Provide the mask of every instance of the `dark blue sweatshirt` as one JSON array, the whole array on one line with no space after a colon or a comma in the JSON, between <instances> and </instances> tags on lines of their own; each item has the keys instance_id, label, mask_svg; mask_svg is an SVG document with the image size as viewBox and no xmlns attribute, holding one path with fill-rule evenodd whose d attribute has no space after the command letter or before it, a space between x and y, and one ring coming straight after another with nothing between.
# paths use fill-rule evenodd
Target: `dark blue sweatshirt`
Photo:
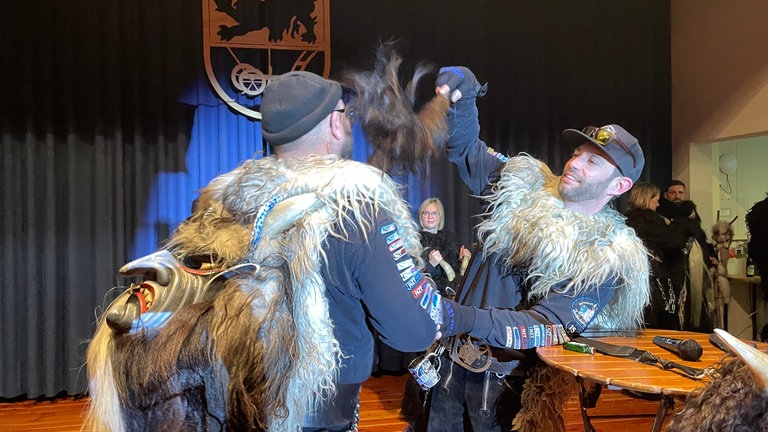
<instances>
[{"instance_id":1,"label":"dark blue sweatshirt","mask_svg":"<svg viewBox=\"0 0 768 432\"><path fill-rule=\"evenodd\" d=\"M432 283L417 270L416 264L403 246L398 231L390 217L379 216L374 227L369 233L367 242L356 226L348 226L349 239L344 240L334 237L327 237L323 249L328 258L322 273L326 285L330 316L334 323L334 334L339 342L344 357L340 366L339 384L363 383L370 375L373 363L373 337L366 324L367 319L386 344L400 351L409 352L424 351L435 341L437 310L439 303L439 296Z\"/></svg>"},{"instance_id":2,"label":"dark blue sweatshirt","mask_svg":"<svg viewBox=\"0 0 768 432\"><path fill-rule=\"evenodd\" d=\"M524 281L526 269L518 269L517 273L503 272L495 263L495 255L485 256L479 250L474 253L463 284L456 298L457 305L447 305L454 311L445 311L453 316L455 327L449 334L465 332L484 340L492 346L517 349L523 349L563 343L551 334L561 325L572 335L581 332L612 298L616 285L615 281L607 282L579 296L561 295L555 287L546 298L527 300L527 288ZM475 99L461 99L454 106L448 116L450 135L446 150L449 161L456 165L463 180L474 194L486 195L489 187L498 180L498 172L508 157L493 150L478 138L480 130ZM563 280L562 285L569 283Z\"/></svg>"}]
</instances>

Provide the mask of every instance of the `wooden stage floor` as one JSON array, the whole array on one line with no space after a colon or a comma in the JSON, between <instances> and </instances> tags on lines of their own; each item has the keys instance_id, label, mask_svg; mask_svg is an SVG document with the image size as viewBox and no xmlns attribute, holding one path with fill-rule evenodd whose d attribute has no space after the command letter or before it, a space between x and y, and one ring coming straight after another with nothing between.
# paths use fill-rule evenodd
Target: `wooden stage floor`
<instances>
[{"instance_id":1,"label":"wooden stage floor","mask_svg":"<svg viewBox=\"0 0 768 432\"><path fill-rule=\"evenodd\" d=\"M0 432L79 432L82 424L82 412L88 402L88 398L75 399L69 397L43 401L25 401L9 403L0 403ZM370 378L364 385L361 395L361 420L359 426L360 432L401 432L407 425L399 417L400 404L406 376L383 376ZM627 432L645 432L650 430L653 419L647 416L654 414L658 405L654 402L629 398L617 391L604 390L595 409L590 410L590 414L598 414L604 417L592 421L598 432L618 431ZM573 396L567 404L565 411L567 432L579 432L584 431L580 415L577 395Z\"/></svg>"}]
</instances>

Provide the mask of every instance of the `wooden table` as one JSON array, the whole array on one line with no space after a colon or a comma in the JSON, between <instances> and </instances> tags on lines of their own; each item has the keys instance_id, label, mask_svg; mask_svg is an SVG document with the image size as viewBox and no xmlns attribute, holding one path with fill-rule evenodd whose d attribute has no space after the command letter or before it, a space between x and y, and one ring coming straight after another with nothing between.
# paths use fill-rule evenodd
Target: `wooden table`
<instances>
[{"instance_id":1,"label":"wooden table","mask_svg":"<svg viewBox=\"0 0 768 432\"><path fill-rule=\"evenodd\" d=\"M671 370L664 370L657 366L640 363L629 359L610 356L598 353L592 355L566 350L560 345L537 348L537 354L546 364L574 375L580 387L580 401L582 418L586 432L595 432L587 414L588 393L583 380L590 380L602 385L609 385L645 395L658 395L660 403L651 431L656 432L660 430L668 410L673 407L675 398L682 400L693 390L705 384L707 380L698 381ZM699 369L705 369L720 360L724 353L709 342L708 338L709 334L701 333L646 329L633 336L590 336L590 338L617 345L625 345L648 351L663 359ZM656 335L680 339L693 339L703 347L702 357L696 362L683 361L676 354L654 344L651 339Z\"/></svg>"}]
</instances>

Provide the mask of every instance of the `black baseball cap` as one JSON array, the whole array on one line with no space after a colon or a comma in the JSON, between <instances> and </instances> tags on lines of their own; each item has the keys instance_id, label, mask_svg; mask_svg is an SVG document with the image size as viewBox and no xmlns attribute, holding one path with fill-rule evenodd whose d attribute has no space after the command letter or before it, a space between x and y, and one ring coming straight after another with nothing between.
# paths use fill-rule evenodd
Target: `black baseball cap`
<instances>
[{"instance_id":1,"label":"black baseball cap","mask_svg":"<svg viewBox=\"0 0 768 432\"><path fill-rule=\"evenodd\" d=\"M600 127L588 126L580 131L575 129L565 129L562 134L567 143L576 146L580 145L586 141L593 143L607 154L609 161L615 165L621 174L635 182L639 179L644 167L644 155L637 139L622 127L616 124L611 124Z\"/></svg>"}]
</instances>

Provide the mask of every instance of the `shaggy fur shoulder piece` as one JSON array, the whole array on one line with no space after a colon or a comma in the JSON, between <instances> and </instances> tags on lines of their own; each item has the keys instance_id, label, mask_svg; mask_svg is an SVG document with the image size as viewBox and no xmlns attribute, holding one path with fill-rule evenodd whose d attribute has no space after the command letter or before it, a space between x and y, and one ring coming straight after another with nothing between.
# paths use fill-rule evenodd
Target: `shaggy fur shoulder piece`
<instances>
[{"instance_id":1,"label":"shaggy fur shoulder piece","mask_svg":"<svg viewBox=\"0 0 768 432\"><path fill-rule=\"evenodd\" d=\"M215 178L201 193L192 216L181 225L165 245L179 256L196 255L211 255L218 258L223 266L245 261L258 262L266 257L257 250L255 256L247 256L249 238L255 216L260 207L273 197L282 194L288 197L310 192L316 193L326 204L323 210L307 216L303 221L323 225L329 235L345 238L350 224L334 224L338 220L346 220L357 226L364 233L370 229L378 212L392 216L405 241L405 245L414 257L420 256L421 246L418 236L418 228L401 196L400 186L380 170L369 165L332 156L313 156L301 161L284 161L271 157L247 161L235 170Z\"/></svg>"},{"instance_id":2,"label":"shaggy fur shoulder piece","mask_svg":"<svg viewBox=\"0 0 768 432\"><path fill-rule=\"evenodd\" d=\"M279 403L267 403L268 413L252 413L266 418L270 431L298 430L305 413L333 393L338 361L343 355L332 333L333 324L329 316L324 283L320 273L323 241L328 235L346 239L352 229L366 234L375 225L377 215L382 213L393 218L409 252L415 261L423 265L417 228L395 182L379 170L368 165L331 156L318 156L299 161L284 161L271 157L248 161L238 168L213 180L202 192L193 215L178 228L166 245L177 256L199 255L215 257L218 265L226 268L244 262L260 264L262 280L242 278L240 288L255 299L251 309L254 319L261 321L257 338L264 344L261 358L266 365L263 390L257 392L241 390L233 394L239 383L230 380L230 396L240 408L265 406L248 400L260 393ZM252 227L257 211L272 198L281 195L288 197L314 192L326 204L318 210L304 215L294 224L272 238L264 237L255 248L249 243ZM221 359L240 358L236 352L221 352L225 347L219 345L217 354ZM233 344L227 348L237 351L239 345ZM226 365L228 369L238 367L239 363Z\"/></svg>"},{"instance_id":3,"label":"shaggy fur shoulder piece","mask_svg":"<svg viewBox=\"0 0 768 432\"><path fill-rule=\"evenodd\" d=\"M496 253L498 264L506 269L525 268L532 288L529 297L545 297L553 288L574 296L607 281L618 281L617 289L611 301L596 319L592 326L623 328L632 328L642 324L643 310L649 299L649 263L646 249L633 230L625 226L623 216L613 209L607 207L591 217L566 209L557 190L559 179L544 163L525 153L510 159L503 168L500 179L487 199L489 205L485 220L478 225L478 235L483 240L485 256Z\"/></svg>"}]
</instances>

